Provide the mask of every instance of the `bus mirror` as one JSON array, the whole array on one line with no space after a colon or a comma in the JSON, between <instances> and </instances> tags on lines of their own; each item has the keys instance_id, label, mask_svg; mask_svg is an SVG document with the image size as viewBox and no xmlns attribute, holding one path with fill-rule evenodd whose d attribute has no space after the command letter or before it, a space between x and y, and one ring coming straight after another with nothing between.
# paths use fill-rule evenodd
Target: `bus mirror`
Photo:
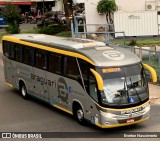
<instances>
[{"instance_id":1,"label":"bus mirror","mask_svg":"<svg viewBox=\"0 0 160 141\"><path fill-rule=\"evenodd\" d=\"M146 64L143 64L144 68L150 72L152 76L152 80L153 82L157 82L157 74L155 70L150 66Z\"/></svg>"},{"instance_id":2,"label":"bus mirror","mask_svg":"<svg viewBox=\"0 0 160 141\"><path fill-rule=\"evenodd\" d=\"M91 69L89 70L92 72L96 79L98 87L99 90L103 90L103 82L102 78L99 73L98 74L95 70Z\"/></svg>"}]
</instances>

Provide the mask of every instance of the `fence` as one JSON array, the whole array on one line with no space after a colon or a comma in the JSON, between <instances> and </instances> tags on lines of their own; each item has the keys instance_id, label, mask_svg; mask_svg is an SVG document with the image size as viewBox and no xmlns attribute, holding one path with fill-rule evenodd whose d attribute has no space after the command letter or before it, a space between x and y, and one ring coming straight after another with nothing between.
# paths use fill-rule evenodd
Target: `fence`
<instances>
[{"instance_id":1,"label":"fence","mask_svg":"<svg viewBox=\"0 0 160 141\"><path fill-rule=\"evenodd\" d=\"M127 49L128 49L133 52L138 56L139 56L143 63L147 64L151 66L156 70L158 79L158 82L160 82L160 51L157 51L157 47L134 47L123 45L120 46ZM151 79L151 77L150 73L146 71L148 78ZM146 48L148 49L145 49Z\"/></svg>"},{"instance_id":2,"label":"fence","mask_svg":"<svg viewBox=\"0 0 160 141\"><path fill-rule=\"evenodd\" d=\"M85 38L93 39L95 40L102 41L108 44L109 42L110 44L111 40L115 38L115 34L123 34L123 38L125 42L125 33L123 32L114 32L114 25L112 24L79 24L75 22L72 22L71 25L72 33L72 37L76 37Z\"/></svg>"}]
</instances>

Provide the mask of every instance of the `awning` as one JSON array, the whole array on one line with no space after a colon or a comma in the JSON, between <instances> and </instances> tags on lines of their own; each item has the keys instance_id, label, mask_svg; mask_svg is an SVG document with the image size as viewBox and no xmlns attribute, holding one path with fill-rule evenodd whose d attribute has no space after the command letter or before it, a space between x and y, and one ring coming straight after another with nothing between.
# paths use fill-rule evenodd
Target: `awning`
<instances>
[{"instance_id":1,"label":"awning","mask_svg":"<svg viewBox=\"0 0 160 141\"><path fill-rule=\"evenodd\" d=\"M31 2L25 2L27 1L23 2L11 2L15 5L31 5ZM6 5L8 3L6 2L0 2L0 5Z\"/></svg>"}]
</instances>

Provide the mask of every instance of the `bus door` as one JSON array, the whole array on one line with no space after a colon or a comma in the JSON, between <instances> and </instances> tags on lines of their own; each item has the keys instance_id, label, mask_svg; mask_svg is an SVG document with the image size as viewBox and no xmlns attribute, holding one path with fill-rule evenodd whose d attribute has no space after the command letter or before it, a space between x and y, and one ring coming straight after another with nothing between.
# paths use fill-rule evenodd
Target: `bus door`
<instances>
[{"instance_id":1,"label":"bus door","mask_svg":"<svg viewBox=\"0 0 160 141\"><path fill-rule=\"evenodd\" d=\"M10 58L12 58L14 56L13 49L14 49L9 42L3 42L3 49L4 57L3 55L4 70L4 74L6 83L12 84L12 66Z\"/></svg>"},{"instance_id":2,"label":"bus door","mask_svg":"<svg viewBox=\"0 0 160 141\"><path fill-rule=\"evenodd\" d=\"M90 72L90 68L93 68L93 66L92 66L88 63L80 59L78 60L79 66L83 80L83 85L85 92L85 98L84 102L85 101L84 105L85 109L85 118L89 120L93 123L98 122L97 111L96 104L94 104L98 102L98 95L97 82L95 77L91 71Z\"/></svg>"}]
</instances>

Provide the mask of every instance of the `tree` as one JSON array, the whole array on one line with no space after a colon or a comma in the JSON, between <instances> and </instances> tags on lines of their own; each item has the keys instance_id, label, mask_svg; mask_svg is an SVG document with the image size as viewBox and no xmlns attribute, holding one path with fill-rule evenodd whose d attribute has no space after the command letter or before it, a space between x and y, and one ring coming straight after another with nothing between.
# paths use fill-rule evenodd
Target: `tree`
<instances>
[{"instance_id":1,"label":"tree","mask_svg":"<svg viewBox=\"0 0 160 141\"><path fill-rule=\"evenodd\" d=\"M112 16L114 11L115 13L116 9L116 5L115 0L101 0L98 2L97 9L98 14L99 13L103 13L101 14L105 13L106 15L106 19L108 24L113 24L113 19Z\"/></svg>"},{"instance_id":2,"label":"tree","mask_svg":"<svg viewBox=\"0 0 160 141\"><path fill-rule=\"evenodd\" d=\"M2 10L1 13L4 19L9 25L6 29L7 32L11 34L15 34L20 32L19 25L19 21L21 17L20 16L20 8L19 10L18 6L14 5L11 3L7 3Z\"/></svg>"},{"instance_id":3,"label":"tree","mask_svg":"<svg viewBox=\"0 0 160 141\"><path fill-rule=\"evenodd\" d=\"M63 0L64 6L64 10L66 19L66 23L68 26L69 28L70 26L70 17L74 16L73 15L73 6L72 8L73 1L71 0Z\"/></svg>"}]
</instances>

